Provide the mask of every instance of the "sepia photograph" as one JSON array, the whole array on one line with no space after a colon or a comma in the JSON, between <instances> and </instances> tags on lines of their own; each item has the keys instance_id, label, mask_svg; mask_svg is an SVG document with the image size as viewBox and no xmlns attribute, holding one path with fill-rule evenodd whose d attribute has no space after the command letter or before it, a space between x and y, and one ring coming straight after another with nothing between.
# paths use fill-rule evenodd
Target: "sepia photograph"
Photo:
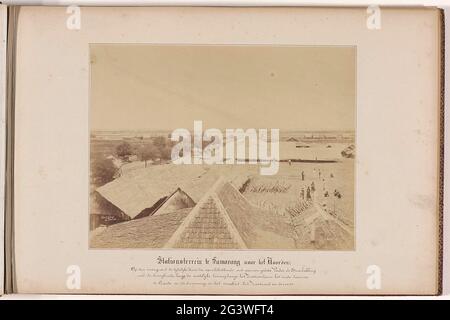
<instances>
[{"instance_id":1,"label":"sepia photograph","mask_svg":"<svg viewBox=\"0 0 450 320\"><path fill-rule=\"evenodd\" d=\"M354 209L356 140L356 46L182 45L123 44L90 44L90 117L89 249L213 249L330 250L355 250L355 220Z\"/></svg>"}]
</instances>

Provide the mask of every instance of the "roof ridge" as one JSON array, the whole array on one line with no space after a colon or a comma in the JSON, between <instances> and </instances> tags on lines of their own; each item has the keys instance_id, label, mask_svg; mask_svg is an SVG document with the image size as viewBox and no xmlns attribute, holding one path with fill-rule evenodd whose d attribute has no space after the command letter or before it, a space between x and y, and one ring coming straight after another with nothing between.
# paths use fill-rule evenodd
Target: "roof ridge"
<instances>
[{"instance_id":1,"label":"roof ridge","mask_svg":"<svg viewBox=\"0 0 450 320\"><path fill-rule=\"evenodd\" d=\"M254 204L247 199L237 188L234 184L230 182L227 182L223 184L229 184L234 190L247 204L253 208L260 210L264 210L264 209Z\"/></svg>"},{"instance_id":2,"label":"roof ridge","mask_svg":"<svg viewBox=\"0 0 450 320\"><path fill-rule=\"evenodd\" d=\"M166 198L156 209L154 209L153 213L150 215L156 215L160 209L161 211L162 209L171 199L173 197L177 194L177 192L181 191L182 192L192 200L187 193L182 190L179 187L168 196Z\"/></svg>"},{"instance_id":3,"label":"roof ridge","mask_svg":"<svg viewBox=\"0 0 450 320\"><path fill-rule=\"evenodd\" d=\"M223 180L223 176L220 176L211 188L205 194L195 206L181 224L175 231L169 239L164 246L164 248L173 248L185 230L200 211L201 207L205 204L215 191L216 188L221 184Z\"/></svg>"}]
</instances>

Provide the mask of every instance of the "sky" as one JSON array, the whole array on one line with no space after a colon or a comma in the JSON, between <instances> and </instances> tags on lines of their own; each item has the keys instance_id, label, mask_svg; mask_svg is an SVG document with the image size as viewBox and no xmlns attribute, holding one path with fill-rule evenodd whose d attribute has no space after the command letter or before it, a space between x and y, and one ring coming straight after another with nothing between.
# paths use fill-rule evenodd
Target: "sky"
<instances>
[{"instance_id":1,"label":"sky","mask_svg":"<svg viewBox=\"0 0 450 320\"><path fill-rule=\"evenodd\" d=\"M202 120L204 128L265 128L270 129L315 131L354 130L356 113L356 47L262 46L202 46L107 44L90 45L91 82L90 87L90 130L173 130L177 128L193 129L193 120Z\"/></svg>"}]
</instances>

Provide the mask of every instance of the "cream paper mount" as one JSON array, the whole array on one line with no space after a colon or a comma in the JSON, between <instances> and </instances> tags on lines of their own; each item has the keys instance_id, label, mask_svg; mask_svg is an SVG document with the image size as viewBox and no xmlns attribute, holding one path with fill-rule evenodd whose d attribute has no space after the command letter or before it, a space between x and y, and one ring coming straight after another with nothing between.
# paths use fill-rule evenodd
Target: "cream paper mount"
<instances>
[{"instance_id":1,"label":"cream paper mount","mask_svg":"<svg viewBox=\"0 0 450 320\"><path fill-rule=\"evenodd\" d=\"M14 208L14 291L22 293L99 293L310 294L437 294L440 290L442 194L440 151L442 68L442 17L439 9L383 9L382 28L374 31L367 27L367 8L81 8L81 28L68 29L66 8L48 7L22 7L18 18L15 83ZM217 129L216 133L238 128L280 129L278 137L269 130L269 141L257 135L257 142L279 142L278 170L272 175L262 176L258 170L268 163L258 158L255 164L238 165L238 160L255 161L248 148L241 154L224 154L222 158L234 164L173 165L168 157L176 141L167 140L178 128L194 134L200 124L204 130ZM205 156L203 143L192 150L192 163ZM373 273L382 272L382 282L369 282Z\"/></svg>"}]
</instances>

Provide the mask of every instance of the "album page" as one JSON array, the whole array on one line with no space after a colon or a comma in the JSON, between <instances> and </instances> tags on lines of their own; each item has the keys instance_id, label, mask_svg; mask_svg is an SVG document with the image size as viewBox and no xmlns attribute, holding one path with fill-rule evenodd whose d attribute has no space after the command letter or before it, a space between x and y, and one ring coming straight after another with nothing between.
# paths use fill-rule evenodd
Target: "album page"
<instances>
[{"instance_id":1,"label":"album page","mask_svg":"<svg viewBox=\"0 0 450 320\"><path fill-rule=\"evenodd\" d=\"M283 295L314 294L437 294L439 289L439 233L441 13L438 9L336 8L69 7L21 7L18 18L16 60L14 198L15 292L24 293L201 294Z\"/></svg>"}]
</instances>

